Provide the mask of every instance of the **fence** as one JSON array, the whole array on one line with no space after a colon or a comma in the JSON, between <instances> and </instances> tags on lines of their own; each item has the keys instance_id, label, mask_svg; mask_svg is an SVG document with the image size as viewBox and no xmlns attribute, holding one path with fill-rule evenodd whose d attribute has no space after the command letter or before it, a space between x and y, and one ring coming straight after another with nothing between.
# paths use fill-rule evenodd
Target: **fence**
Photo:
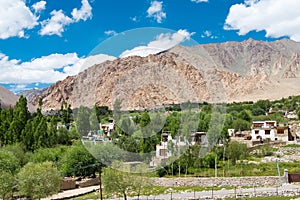
<instances>
[{"instance_id":1,"label":"fence","mask_svg":"<svg viewBox=\"0 0 300 200\"><path fill-rule=\"evenodd\" d=\"M293 174L288 174L288 182L291 183L296 182L300 182L300 173L291 173Z\"/></svg>"}]
</instances>

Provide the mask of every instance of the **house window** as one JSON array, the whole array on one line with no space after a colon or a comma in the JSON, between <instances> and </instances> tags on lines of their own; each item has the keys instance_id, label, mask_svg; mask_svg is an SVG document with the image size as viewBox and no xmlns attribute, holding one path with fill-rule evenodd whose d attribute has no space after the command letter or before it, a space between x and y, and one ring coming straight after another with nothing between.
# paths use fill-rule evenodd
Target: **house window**
<instances>
[{"instance_id":1,"label":"house window","mask_svg":"<svg viewBox=\"0 0 300 200\"><path fill-rule=\"evenodd\" d=\"M282 128L278 128L277 130L277 134L284 134L284 129Z\"/></svg>"},{"instance_id":2,"label":"house window","mask_svg":"<svg viewBox=\"0 0 300 200\"><path fill-rule=\"evenodd\" d=\"M265 130L265 135L270 135L270 130Z\"/></svg>"},{"instance_id":3,"label":"house window","mask_svg":"<svg viewBox=\"0 0 300 200\"><path fill-rule=\"evenodd\" d=\"M255 134L259 134L259 130L255 130Z\"/></svg>"},{"instance_id":4,"label":"house window","mask_svg":"<svg viewBox=\"0 0 300 200\"><path fill-rule=\"evenodd\" d=\"M160 156L167 156L167 149L160 149Z\"/></svg>"}]
</instances>

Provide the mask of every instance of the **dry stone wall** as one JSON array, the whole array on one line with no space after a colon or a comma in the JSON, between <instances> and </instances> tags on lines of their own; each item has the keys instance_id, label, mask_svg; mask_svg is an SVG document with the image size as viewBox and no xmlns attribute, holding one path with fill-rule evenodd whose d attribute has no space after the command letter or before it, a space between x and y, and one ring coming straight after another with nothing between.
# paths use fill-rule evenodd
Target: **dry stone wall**
<instances>
[{"instance_id":1,"label":"dry stone wall","mask_svg":"<svg viewBox=\"0 0 300 200\"><path fill-rule=\"evenodd\" d=\"M209 178L159 178L155 178L155 185L168 187L179 186L193 186L214 187L212 186L219 187L235 186L237 187L256 186L258 187L279 185L279 178L276 176L272 176L264 177L266 176L263 176L259 177L231 177ZM285 179L282 176L282 178L283 183Z\"/></svg>"}]
</instances>

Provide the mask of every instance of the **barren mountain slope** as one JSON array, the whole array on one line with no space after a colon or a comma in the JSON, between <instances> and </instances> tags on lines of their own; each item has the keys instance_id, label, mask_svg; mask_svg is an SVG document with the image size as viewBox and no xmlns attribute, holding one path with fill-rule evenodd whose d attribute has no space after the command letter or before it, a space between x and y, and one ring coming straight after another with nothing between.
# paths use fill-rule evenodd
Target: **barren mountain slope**
<instances>
[{"instance_id":1,"label":"barren mountain slope","mask_svg":"<svg viewBox=\"0 0 300 200\"><path fill-rule=\"evenodd\" d=\"M123 109L137 109L151 107L164 104L177 103L188 101L203 101L214 102L239 101L265 99L276 99L292 95L300 95L299 85L300 81L299 67L300 59L300 44L286 39L273 42L264 42L251 40L240 42L229 42L218 44L211 44L189 47L177 46L167 51L145 57L134 56L105 62L91 67L77 75L56 83L50 87L42 94L44 109L58 109L63 102L69 102L73 108L83 105L87 106L104 105L111 107L116 100L121 100ZM32 102L37 105L37 97Z\"/></svg>"},{"instance_id":2,"label":"barren mountain slope","mask_svg":"<svg viewBox=\"0 0 300 200\"><path fill-rule=\"evenodd\" d=\"M18 97L14 94L2 86L0 86L0 97L1 107L6 108L11 107L9 106L13 107L18 100Z\"/></svg>"}]
</instances>

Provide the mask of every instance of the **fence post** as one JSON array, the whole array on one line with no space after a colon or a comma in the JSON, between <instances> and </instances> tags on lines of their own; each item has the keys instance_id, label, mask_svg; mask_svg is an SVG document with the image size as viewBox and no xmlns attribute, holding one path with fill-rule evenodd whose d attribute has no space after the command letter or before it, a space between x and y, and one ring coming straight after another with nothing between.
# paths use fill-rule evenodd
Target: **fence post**
<instances>
[{"instance_id":1,"label":"fence post","mask_svg":"<svg viewBox=\"0 0 300 200\"><path fill-rule=\"evenodd\" d=\"M237 187L235 185L234 190L235 198L237 198L237 195L236 191Z\"/></svg>"},{"instance_id":2,"label":"fence post","mask_svg":"<svg viewBox=\"0 0 300 200\"><path fill-rule=\"evenodd\" d=\"M288 178L288 169L284 169L284 173L285 183L288 184L289 183Z\"/></svg>"}]
</instances>

